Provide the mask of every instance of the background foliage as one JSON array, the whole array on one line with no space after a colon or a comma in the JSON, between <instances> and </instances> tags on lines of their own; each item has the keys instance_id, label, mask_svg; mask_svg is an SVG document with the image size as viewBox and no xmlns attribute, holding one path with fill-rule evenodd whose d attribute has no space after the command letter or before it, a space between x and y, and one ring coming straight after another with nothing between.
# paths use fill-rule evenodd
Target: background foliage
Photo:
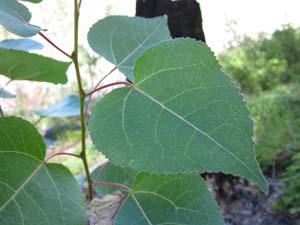
<instances>
[{"instance_id":1,"label":"background foliage","mask_svg":"<svg viewBox=\"0 0 300 225\"><path fill-rule=\"evenodd\" d=\"M255 123L255 132L256 150L260 164L267 174L273 166L273 172L277 170L279 176L284 178L280 180L285 183L286 187L282 198L275 208L278 210L287 210L293 214L299 213L300 198L296 191L300 188L299 177L300 123L300 28L295 28L289 24L279 29L269 36L262 34L256 39L245 37L243 41L238 45L223 52L219 55L219 59L222 66L232 77L238 84L249 100L248 105ZM285 171L281 176L279 169Z\"/></svg>"}]
</instances>

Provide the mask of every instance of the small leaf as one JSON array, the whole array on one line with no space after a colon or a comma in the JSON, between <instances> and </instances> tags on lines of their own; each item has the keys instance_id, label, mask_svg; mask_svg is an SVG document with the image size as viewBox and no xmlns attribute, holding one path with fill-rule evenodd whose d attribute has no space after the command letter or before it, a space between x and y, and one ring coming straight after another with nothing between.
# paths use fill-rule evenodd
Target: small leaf
<instances>
[{"instance_id":1,"label":"small leaf","mask_svg":"<svg viewBox=\"0 0 300 225\"><path fill-rule=\"evenodd\" d=\"M88 34L88 40L89 44L94 51L104 57L109 61L115 64L119 69L123 73L127 76L129 80L133 81L133 69L135 61L145 49L164 40L171 39L167 24L167 17L158 17L150 19L137 17L117 16L110 16L99 21L92 26Z\"/></svg>"},{"instance_id":2,"label":"small leaf","mask_svg":"<svg viewBox=\"0 0 300 225\"><path fill-rule=\"evenodd\" d=\"M45 151L45 145L42 138L31 124L21 119L13 117L0 118L0 211L0 225L26 225L41 224L56 225L60 224L69 225L84 225L86 212L84 196L78 184L68 169L58 164L44 163Z\"/></svg>"},{"instance_id":3,"label":"small leaf","mask_svg":"<svg viewBox=\"0 0 300 225\"><path fill-rule=\"evenodd\" d=\"M263 191L267 191L268 187L255 159L253 139L253 123L239 90L233 85L229 77L222 71L213 54L205 44L189 39L178 39L161 43L145 51L136 63L135 68L134 86L116 89L108 94L95 106L89 127L92 140L97 149L104 153L112 163L124 167L129 167L135 170L156 173L177 173L199 171L217 172L221 171L243 177L257 183Z\"/></svg>"},{"instance_id":4,"label":"small leaf","mask_svg":"<svg viewBox=\"0 0 300 225\"><path fill-rule=\"evenodd\" d=\"M0 98L14 98L17 96L3 89L0 89Z\"/></svg>"},{"instance_id":5,"label":"small leaf","mask_svg":"<svg viewBox=\"0 0 300 225\"><path fill-rule=\"evenodd\" d=\"M66 117L79 116L80 114L80 99L79 97L74 95L70 95L62 99L62 100L46 109L42 110L38 110L34 111L36 115L47 117Z\"/></svg>"},{"instance_id":6,"label":"small leaf","mask_svg":"<svg viewBox=\"0 0 300 225\"><path fill-rule=\"evenodd\" d=\"M119 183L127 186L130 187L132 186L134 179L136 175L136 172L132 170L127 168L123 168L116 166L111 163L108 163L105 167L104 169L103 166L99 166L98 168L93 171L92 176L93 180L98 181L102 181ZM102 196L109 194L114 191L119 190L119 188L112 187L110 186L99 185L94 189ZM101 176L98 175L101 173Z\"/></svg>"},{"instance_id":7,"label":"small leaf","mask_svg":"<svg viewBox=\"0 0 300 225\"><path fill-rule=\"evenodd\" d=\"M38 50L43 48L43 45L38 42L28 38L24 39L12 39L4 40L0 42L0 48L12 49L19 50L27 51L34 50Z\"/></svg>"},{"instance_id":8,"label":"small leaf","mask_svg":"<svg viewBox=\"0 0 300 225\"><path fill-rule=\"evenodd\" d=\"M41 28L37 26L29 24L30 18L31 20L31 15L28 9L23 5L19 3L15 0L1 0L0 3L0 24L4 26L7 30L15 34L20 36L27 37L33 36L39 32L40 32Z\"/></svg>"},{"instance_id":9,"label":"small leaf","mask_svg":"<svg viewBox=\"0 0 300 225\"><path fill-rule=\"evenodd\" d=\"M198 175L193 174L183 175L159 175L139 174L136 179L132 192L124 202L115 220L115 225L131 224L146 225L166 224L171 225L179 224L192 225L223 225L224 223L222 219L217 206L207 189L204 180Z\"/></svg>"},{"instance_id":10,"label":"small leaf","mask_svg":"<svg viewBox=\"0 0 300 225\"><path fill-rule=\"evenodd\" d=\"M64 84L68 81L67 80L66 72L70 64L69 62L63 62L59 61L46 57L35 54L17 50L0 48L0 74L4 75L12 80L24 80L39 81L50 82L55 84L59 83Z\"/></svg>"}]
</instances>

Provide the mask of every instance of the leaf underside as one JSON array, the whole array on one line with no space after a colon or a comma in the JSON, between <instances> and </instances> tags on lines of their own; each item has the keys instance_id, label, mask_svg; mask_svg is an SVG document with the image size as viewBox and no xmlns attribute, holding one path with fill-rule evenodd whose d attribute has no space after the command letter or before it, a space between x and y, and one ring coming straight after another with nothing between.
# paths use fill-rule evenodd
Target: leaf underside
<instances>
[{"instance_id":1,"label":"leaf underside","mask_svg":"<svg viewBox=\"0 0 300 225\"><path fill-rule=\"evenodd\" d=\"M84 196L81 189L69 170L58 164L45 164L44 160L45 154L45 146L41 137L33 126L26 121L14 117L0 118L0 210L0 225L38 225L42 224L53 225L63 224L66 225L85 225L85 207Z\"/></svg>"},{"instance_id":2,"label":"leaf underside","mask_svg":"<svg viewBox=\"0 0 300 225\"><path fill-rule=\"evenodd\" d=\"M57 103L53 105L46 109L42 110L38 110L34 111L36 115L47 117L55 117L59 118L64 117L68 117L79 116L80 114L80 99L79 97L74 95L71 95L64 98Z\"/></svg>"},{"instance_id":3,"label":"leaf underside","mask_svg":"<svg viewBox=\"0 0 300 225\"><path fill-rule=\"evenodd\" d=\"M199 171L220 172L229 173L243 177L257 183L262 190L267 191L267 185L255 159L254 148L252 139L253 131L253 123L239 90L233 85L230 79L221 69L213 54L206 45L189 39L178 39L161 43L145 51L136 63L134 73L134 88L127 87L116 89L104 97L94 108L89 128L92 140L96 147L108 157L111 162L117 165L151 173L177 173Z\"/></svg>"},{"instance_id":4,"label":"leaf underside","mask_svg":"<svg viewBox=\"0 0 300 225\"><path fill-rule=\"evenodd\" d=\"M4 89L0 89L0 98L14 98L17 96L9 92Z\"/></svg>"},{"instance_id":5,"label":"leaf underside","mask_svg":"<svg viewBox=\"0 0 300 225\"><path fill-rule=\"evenodd\" d=\"M121 72L126 75L129 80L133 81L133 70L135 61L145 49L164 40L171 39L167 24L167 17L158 17L149 19L138 17L116 16L110 16L99 21L92 26L88 34L88 40L89 44L94 51L112 63L116 65Z\"/></svg>"},{"instance_id":6,"label":"leaf underside","mask_svg":"<svg viewBox=\"0 0 300 225\"><path fill-rule=\"evenodd\" d=\"M27 51L34 50L38 50L43 48L43 45L36 41L28 38L23 38L25 39L9 39L1 41L0 42L0 48L12 49L19 50Z\"/></svg>"},{"instance_id":7,"label":"leaf underside","mask_svg":"<svg viewBox=\"0 0 300 225\"><path fill-rule=\"evenodd\" d=\"M48 82L56 84L66 84L67 80L66 72L70 64L69 62L63 62L59 61L46 57L35 54L17 50L0 48L0 74L4 75L12 80L20 80L41 81Z\"/></svg>"},{"instance_id":8,"label":"leaf underside","mask_svg":"<svg viewBox=\"0 0 300 225\"><path fill-rule=\"evenodd\" d=\"M123 204L115 220L115 225L131 224L144 225L151 225L164 224L173 225L177 224L200 225L222 225L224 224L216 204L207 189L204 180L198 175L193 174L177 175L153 175L142 173L137 176L134 184L132 193L128 197Z\"/></svg>"},{"instance_id":9,"label":"leaf underside","mask_svg":"<svg viewBox=\"0 0 300 225\"><path fill-rule=\"evenodd\" d=\"M33 36L39 32L40 32L41 28L37 26L29 24L29 22L31 18L31 14L27 8L26 7L15 0L1 0L0 3L0 24L4 26L7 30L17 35L24 37L28 37Z\"/></svg>"}]
</instances>

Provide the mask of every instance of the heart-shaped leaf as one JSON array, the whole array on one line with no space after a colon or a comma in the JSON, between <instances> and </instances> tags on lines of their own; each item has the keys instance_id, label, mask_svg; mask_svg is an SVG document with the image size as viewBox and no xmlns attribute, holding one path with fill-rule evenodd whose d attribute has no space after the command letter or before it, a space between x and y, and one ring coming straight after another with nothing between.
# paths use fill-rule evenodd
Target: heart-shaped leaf
<instances>
[{"instance_id":1,"label":"heart-shaped leaf","mask_svg":"<svg viewBox=\"0 0 300 225\"><path fill-rule=\"evenodd\" d=\"M39 81L50 82L55 84L59 83L64 84L68 81L67 80L66 72L70 64L69 62L63 62L59 61L46 57L35 54L17 50L0 48L0 74L1 74L13 80L24 80Z\"/></svg>"},{"instance_id":2,"label":"heart-shaped leaf","mask_svg":"<svg viewBox=\"0 0 300 225\"><path fill-rule=\"evenodd\" d=\"M80 99L79 97L74 95L70 95L62 99L62 100L48 108L43 110L38 110L34 111L37 115L47 117L66 117L79 116L80 114Z\"/></svg>"},{"instance_id":3,"label":"heart-shaped leaf","mask_svg":"<svg viewBox=\"0 0 300 225\"><path fill-rule=\"evenodd\" d=\"M118 167L111 163L108 163L108 164L104 166L100 166L96 169L93 171L92 176L93 180L97 181L112 182L118 183L131 187L133 184L134 179L137 173L131 169ZM94 189L102 196L109 194L119 189L115 187L102 185L99 185Z\"/></svg>"},{"instance_id":4,"label":"heart-shaped leaf","mask_svg":"<svg viewBox=\"0 0 300 225\"><path fill-rule=\"evenodd\" d=\"M123 204L115 220L115 225L131 224L146 225L166 224L171 225L179 224L192 225L222 225L224 224L216 204L207 189L205 183L199 175L192 174L180 175L151 175L143 173L137 176L133 189Z\"/></svg>"},{"instance_id":5,"label":"heart-shaped leaf","mask_svg":"<svg viewBox=\"0 0 300 225\"><path fill-rule=\"evenodd\" d=\"M92 140L96 147L107 156L112 163L124 167L129 167L135 170L156 173L174 173L198 171L223 172L237 175L257 183L263 191L267 191L267 185L255 159L253 140L253 124L243 98L228 76L222 71L213 54L205 44L189 39L178 39L161 43L145 51L136 63L135 68L134 86L116 89L103 98L94 108L89 128Z\"/></svg>"},{"instance_id":6,"label":"heart-shaped leaf","mask_svg":"<svg viewBox=\"0 0 300 225\"><path fill-rule=\"evenodd\" d=\"M171 39L167 24L167 17L158 17L151 19L137 17L117 16L110 16L99 21L92 26L88 34L88 40L89 44L94 51L104 57L109 61L115 64L119 69L123 73L127 76L129 80L133 80L133 69L135 61L145 49L164 40Z\"/></svg>"},{"instance_id":7,"label":"heart-shaped leaf","mask_svg":"<svg viewBox=\"0 0 300 225\"><path fill-rule=\"evenodd\" d=\"M42 49L43 47L43 45L38 42L28 38L24 38L26 39L10 39L4 40L0 42L0 48L4 48L11 49L27 51L34 50Z\"/></svg>"},{"instance_id":8,"label":"heart-shaped leaf","mask_svg":"<svg viewBox=\"0 0 300 225\"><path fill-rule=\"evenodd\" d=\"M28 37L33 36L39 32L40 32L41 28L37 26L29 24L30 18L31 20L31 15L29 11L26 7L15 0L1 0L0 3L0 24L4 26L7 30L17 35L24 37Z\"/></svg>"},{"instance_id":9,"label":"heart-shaped leaf","mask_svg":"<svg viewBox=\"0 0 300 225\"><path fill-rule=\"evenodd\" d=\"M68 169L58 164L47 163L44 161L45 153L45 146L41 137L33 126L24 120L13 117L7 118L0 118L0 210L0 225L31 225L36 224L59 225L85 225L85 207L84 196L78 184Z\"/></svg>"}]
</instances>

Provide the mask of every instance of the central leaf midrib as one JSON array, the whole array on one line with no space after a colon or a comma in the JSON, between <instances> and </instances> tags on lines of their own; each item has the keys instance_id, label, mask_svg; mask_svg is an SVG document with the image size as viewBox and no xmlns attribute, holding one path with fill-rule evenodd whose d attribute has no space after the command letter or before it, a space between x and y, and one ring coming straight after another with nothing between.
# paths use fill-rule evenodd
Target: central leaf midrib
<instances>
[{"instance_id":1,"label":"central leaf midrib","mask_svg":"<svg viewBox=\"0 0 300 225\"><path fill-rule=\"evenodd\" d=\"M244 163L241 159L231 152L224 146L215 139L209 135L209 134L197 127L189 121L184 118L180 115L175 112L174 111L163 104L161 102L145 92L136 86L132 87L132 88L150 100L158 105L163 109L179 119L188 125L193 128L201 134L205 136L219 147L224 150L224 151L235 159L242 165L257 179L258 179L257 175Z\"/></svg>"}]
</instances>

